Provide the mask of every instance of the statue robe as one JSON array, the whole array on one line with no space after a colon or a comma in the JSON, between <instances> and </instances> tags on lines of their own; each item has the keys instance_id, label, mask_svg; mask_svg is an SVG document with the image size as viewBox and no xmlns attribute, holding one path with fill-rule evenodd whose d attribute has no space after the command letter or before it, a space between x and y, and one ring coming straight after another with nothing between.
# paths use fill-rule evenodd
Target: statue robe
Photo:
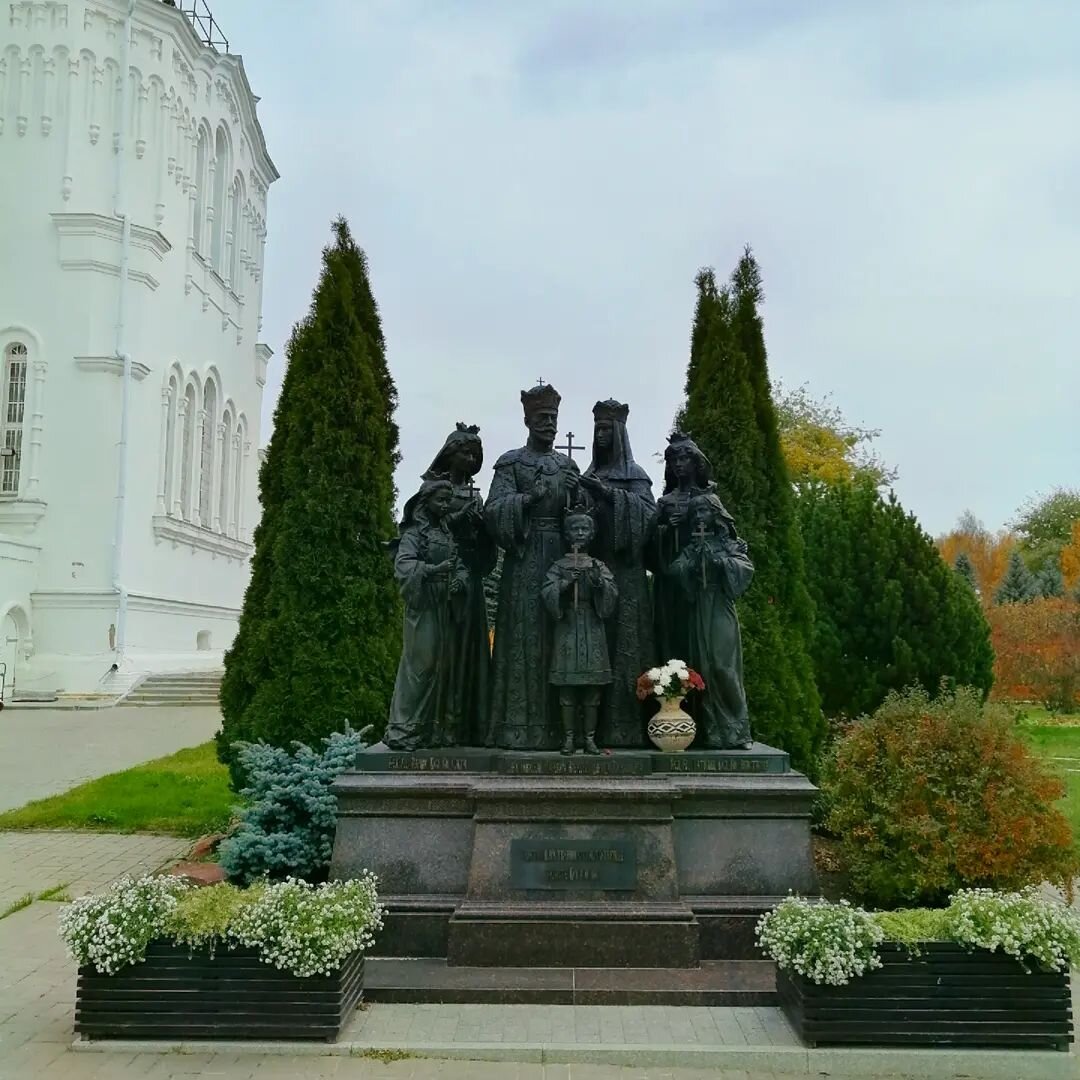
<instances>
[{"instance_id":1,"label":"statue robe","mask_svg":"<svg viewBox=\"0 0 1080 1080\"><path fill-rule=\"evenodd\" d=\"M747 589L753 576L753 566L742 543L711 535L703 543L697 542L683 548L670 566L668 574L683 595L687 614L688 648L687 662L701 674L705 684L705 691L691 696L690 708L698 728L698 742L715 749L736 747L751 739L743 676L741 637L735 602Z\"/></svg>"},{"instance_id":2,"label":"statue robe","mask_svg":"<svg viewBox=\"0 0 1080 1080\"><path fill-rule=\"evenodd\" d=\"M610 466L593 466L586 472L611 485L614 500L597 499L594 504L594 517L597 522L597 537L590 549L612 570L618 593L618 605L608 624L608 640L613 679L603 701L599 738L605 747L642 747L647 745L646 719L641 702L636 697L636 679L654 664L653 612L646 569L647 548L652 541L657 510L650 479L643 469L630 460L628 468L620 469L617 462Z\"/></svg>"},{"instance_id":3,"label":"statue robe","mask_svg":"<svg viewBox=\"0 0 1080 1080\"><path fill-rule=\"evenodd\" d=\"M484 524L462 512L478 501L467 485L455 485L450 518L450 527L456 543L466 582L464 595L454 598L460 615L452 641L453 695L448 707L447 731L455 740L447 745L479 746L489 742L491 655L484 591L484 578L495 565L497 549Z\"/></svg>"},{"instance_id":4,"label":"statue robe","mask_svg":"<svg viewBox=\"0 0 1080 1080\"><path fill-rule=\"evenodd\" d=\"M705 493L706 489L692 486L685 490L677 488L661 496L658 502L658 514L655 535L651 546L654 593L653 598L656 657L661 664L673 658L689 661L688 615L685 594L667 573L679 554L690 542L691 528L688 519L689 502L693 497ZM678 512L682 519L677 525L671 522L672 512Z\"/></svg>"},{"instance_id":5,"label":"statue robe","mask_svg":"<svg viewBox=\"0 0 1080 1080\"><path fill-rule=\"evenodd\" d=\"M541 592L548 569L563 554L562 519L567 503L566 477L578 468L568 457L555 451L541 452L526 447L506 453L496 463L485 511L489 532L504 552L495 628L491 704L492 743L503 749L556 749L562 742L561 726L557 714L557 693L553 693L548 680L551 660L552 626L544 611ZM540 472L546 476L552 489L544 499L531 507L524 505Z\"/></svg>"},{"instance_id":6,"label":"statue robe","mask_svg":"<svg viewBox=\"0 0 1080 1080\"><path fill-rule=\"evenodd\" d=\"M547 573L542 591L542 598L550 616L555 620L552 662L548 681L555 686L602 687L613 682L606 631L606 622L617 608L618 592L612 572L599 560L582 554L576 558L571 554L555 562ZM571 579L574 566L579 570L576 606L572 586L563 588ZM589 572L594 570L598 579L594 585Z\"/></svg>"},{"instance_id":7,"label":"statue robe","mask_svg":"<svg viewBox=\"0 0 1080 1080\"><path fill-rule=\"evenodd\" d=\"M460 696L461 668L455 664L454 640L460 636L465 591L450 595L450 575L433 575L430 568L454 556L457 548L447 528L420 517L400 535L395 558L395 574L405 604L403 646L384 742L392 749L405 751L452 745L457 741L452 703ZM461 563L453 573L464 579L465 570Z\"/></svg>"}]
</instances>

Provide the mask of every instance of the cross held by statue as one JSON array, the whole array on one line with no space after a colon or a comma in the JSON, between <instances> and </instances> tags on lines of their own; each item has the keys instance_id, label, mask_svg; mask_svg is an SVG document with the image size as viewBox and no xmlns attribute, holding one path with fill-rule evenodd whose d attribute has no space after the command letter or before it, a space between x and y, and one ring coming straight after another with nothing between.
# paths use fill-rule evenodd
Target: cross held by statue
<instances>
[{"instance_id":1,"label":"cross held by statue","mask_svg":"<svg viewBox=\"0 0 1080 1080\"><path fill-rule=\"evenodd\" d=\"M577 543L571 544L571 551L573 559L573 565L575 572L580 572L580 561L581 545ZM573 602L574 610L577 611L579 602L579 583L578 578L575 573L573 585Z\"/></svg>"},{"instance_id":2,"label":"cross held by statue","mask_svg":"<svg viewBox=\"0 0 1080 1080\"><path fill-rule=\"evenodd\" d=\"M568 431L566 438L566 444L554 448L559 451L565 452L568 458L573 462L573 455L574 451L584 451L586 447L574 444L575 433Z\"/></svg>"},{"instance_id":3,"label":"cross held by statue","mask_svg":"<svg viewBox=\"0 0 1080 1080\"><path fill-rule=\"evenodd\" d=\"M700 541L702 546L700 554L701 560L701 567L702 583L703 587L707 587L707 572L706 565L707 549L704 544L709 535L705 527L704 522L700 522L692 534L693 539Z\"/></svg>"}]
</instances>

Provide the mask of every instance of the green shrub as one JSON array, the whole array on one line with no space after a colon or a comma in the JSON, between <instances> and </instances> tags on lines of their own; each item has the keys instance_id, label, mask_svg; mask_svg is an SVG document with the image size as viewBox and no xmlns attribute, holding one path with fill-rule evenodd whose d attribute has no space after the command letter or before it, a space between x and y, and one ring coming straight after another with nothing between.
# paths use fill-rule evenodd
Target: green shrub
<instances>
[{"instance_id":1,"label":"green shrub","mask_svg":"<svg viewBox=\"0 0 1080 1080\"><path fill-rule=\"evenodd\" d=\"M1062 781L1020 740L1008 708L983 705L981 692L968 688L943 692L933 701L921 687L890 695L873 715L848 724L825 760L821 785L827 804L825 824L838 837L853 889L862 900L884 907L918 904L939 907L952 892L968 887L1014 889L1044 881L1066 884L1078 872L1078 861L1068 821L1055 805L1065 790Z\"/></svg>"},{"instance_id":2,"label":"green shrub","mask_svg":"<svg viewBox=\"0 0 1080 1080\"><path fill-rule=\"evenodd\" d=\"M293 752L263 743L244 743L233 749L249 784L241 792L249 804L241 811L241 822L236 832L220 844L219 861L230 878L245 884L264 877L279 878L294 876L308 880L324 879L331 855L336 821L336 800L330 789L335 778L352 765L363 748L368 730L337 732L322 740L326 748L321 752L295 742Z\"/></svg>"}]
</instances>

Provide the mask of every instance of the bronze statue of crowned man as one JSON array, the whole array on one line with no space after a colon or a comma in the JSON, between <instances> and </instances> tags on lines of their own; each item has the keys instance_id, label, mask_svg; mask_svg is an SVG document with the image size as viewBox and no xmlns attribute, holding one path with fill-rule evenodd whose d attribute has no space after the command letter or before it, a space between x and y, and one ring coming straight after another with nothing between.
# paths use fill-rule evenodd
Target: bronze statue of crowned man
<instances>
[{"instance_id":1,"label":"bronze statue of crowned man","mask_svg":"<svg viewBox=\"0 0 1080 1080\"><path fill-rule=\"evenodd\" d=\"M571 457L555 449L561 397L552 385L541 384L520 393L527 441L497 459L487 500L482 500L472 481L484 461L478 428L458 424L423 476L423 487L406 502L395 553L395 571L404 599L404 644L385 742L392 751L479 746L514 751L575 751L577 718L581 714L585 751L646 748L648 714L634 691L639 674L671 658L684 659L705 675L706 687L694 710L699 719L698 745L705 750L751 748L735 602L754 575L748 552L715 492L711 464L690 437L673 434L665 458L665 488L658 504L648 475L634 459L627 430L629 406L613 399L595 403L592 460L583 475ZM483 582L495 565L499 548L504 553L491 652Z\"/></svg>"}]
</instances>

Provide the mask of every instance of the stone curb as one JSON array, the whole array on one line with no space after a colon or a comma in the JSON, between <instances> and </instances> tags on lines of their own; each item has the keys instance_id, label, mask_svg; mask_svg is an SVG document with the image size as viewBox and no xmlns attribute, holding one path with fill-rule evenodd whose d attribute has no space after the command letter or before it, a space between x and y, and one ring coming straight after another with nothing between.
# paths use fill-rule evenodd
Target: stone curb
<instances>
[{"instance_id":1,"label":"stone curb","mask_svg":"<svg viewBox=\"0 0 1080 1080\"><path fill-rule=\"evenodd\" d=\"M1076 1080L1077 1055L1054 1051L873 1048L815 1048L759 1046L624 1045L539 1043L418 1043L406 1046L396 1043L344 1042L335 1043L236 1041L199 1041L75 1040L71 1049L81 1052L140 1054L198 1054L377 1058L383 1054L450 1060L500 1061L533 1064L603 1064L651 1068L666 1067L759 1071L805 1076L824 1074L855 1077L899 1075L920 1080L951 1080L955 1077L976 1077L983 1080Z\"/></svg>"}]
</instances>

